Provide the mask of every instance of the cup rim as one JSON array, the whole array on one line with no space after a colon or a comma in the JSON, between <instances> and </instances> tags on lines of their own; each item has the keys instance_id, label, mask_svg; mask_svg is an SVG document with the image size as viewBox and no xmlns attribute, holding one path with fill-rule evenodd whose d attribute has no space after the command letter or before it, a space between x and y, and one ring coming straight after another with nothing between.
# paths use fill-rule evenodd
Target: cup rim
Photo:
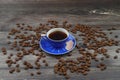
<instances>
[{"instance_id":1,"label":"cup rim","mask_svg":"<svg viewBox=\"0 0 120 80\"><path fill-rule=\"evenodd\" d=\"M69 33L66 29L62 28L53 28L49 30L46 35L49 40L50 39L52 41L58 42L66 40L69 36ZM50 38L49 38L49 34L55 31L60 31L65 33L66 35L67 33L67 37L63 39L59 40L54 40Z\"/></svg>"}]
</instances>

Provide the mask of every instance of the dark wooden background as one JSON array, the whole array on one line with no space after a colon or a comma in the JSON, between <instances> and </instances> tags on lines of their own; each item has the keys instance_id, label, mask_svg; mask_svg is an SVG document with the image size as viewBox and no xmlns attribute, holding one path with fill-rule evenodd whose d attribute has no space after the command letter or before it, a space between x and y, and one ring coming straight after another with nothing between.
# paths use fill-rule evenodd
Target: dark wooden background
<instances>
[{"instance_id":1,"label":"dark wooden background","mask_svg":"<svg viewBox=\"0 0 120 80\"><path fill-rule=\"evenodd\" d=\"M90 25L94 27L97 26L101 26L99 27L103 28L106 33L108 33L110 32L105 29L112 27L116 27L118 29L113 31L113 35L109 35L110 38L113 38L117 33L119 36L120 32L120 0L73 0L75 1L71 0L0 0L0 48L4 46L4 47L8 47L6 43L8 40L6 37L8 33L9 30L14 27L16 23L24 23L34 25L32 26L37 25L41 22L44 23L49 19L56 20L60 22L60 25L62 21L66 20L70 23L74 24L78 23ZM6 56L3 56L0 50L0 80L64 80L64 77L59 76L54 74L53 71L53 66L55 63L55 58L54 60L51 56L47 58L50 64L51 65L47 68L41 67L44 69L41 69L43 75L31 77L29 74L29 71L21 71L21 73L11 74L8 73L8 68L6 64L5 63ZM119 57L117 60L113 60L112 58L104 60L106 61L104 62L108 65L108 69L102 72L100 70L96 69L94 63L93 65L90 72L87 76L78 75L74 74L71 74L71 76L70 80L120 80L120 54ZM108 48L110 50L109 52L111 56L113 56L117 53L114 52L117 47L115 46ZM119 41L120 39L120 35L118 39ZM75 58L76 55L72 57ZM11 52L10 50L7 52Z\"/></svg>"}]
</instances>

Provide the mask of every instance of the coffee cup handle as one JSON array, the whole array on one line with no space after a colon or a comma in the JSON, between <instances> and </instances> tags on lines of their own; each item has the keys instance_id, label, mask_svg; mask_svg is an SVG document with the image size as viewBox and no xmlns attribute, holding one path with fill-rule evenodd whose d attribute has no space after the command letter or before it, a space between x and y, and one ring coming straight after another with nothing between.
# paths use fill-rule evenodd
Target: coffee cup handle
<instances>
[{"instance_id":1,"label":"coffee cup handle","mask_svg":"<svg viewBox=\"0 0 120 80\"><path fill-rule=\"evenodd\" d=\"M41 36L42 38L47 39L47 38L46 34L41 34Z\"/></svg>"}]
</instances>

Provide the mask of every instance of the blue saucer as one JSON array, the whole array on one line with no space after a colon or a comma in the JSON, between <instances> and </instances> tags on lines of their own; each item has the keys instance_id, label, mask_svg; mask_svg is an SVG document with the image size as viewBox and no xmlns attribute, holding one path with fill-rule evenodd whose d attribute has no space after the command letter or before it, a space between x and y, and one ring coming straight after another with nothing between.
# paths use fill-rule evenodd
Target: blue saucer
<instances>
[{"instance_id":1,"label":"blue saucer","mask_svg":"<svg viewBox=\"0 0 120 80\"><path fill-rule=\"evenodd\" d=\"M63 47L59 48L57 48L52 45L51 44L48 39L49 38L43 37L41 37L39 44L40 44L40 48L47 53L55 55L60 55L65 54L71 51L75 48L76 44L76 41L74 37L70 34L67 40L65 41L67 42L68 41L72 40L73 42L73 46L70 50L66 50L65 46L66 48L66 44L65 42L65 45Z\"/></svg>"}]
</instances>

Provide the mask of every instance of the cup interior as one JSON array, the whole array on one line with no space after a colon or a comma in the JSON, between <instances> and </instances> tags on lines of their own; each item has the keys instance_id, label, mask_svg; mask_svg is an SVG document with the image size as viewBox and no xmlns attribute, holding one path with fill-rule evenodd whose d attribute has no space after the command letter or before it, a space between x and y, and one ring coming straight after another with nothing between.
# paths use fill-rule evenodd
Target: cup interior
<instances>
[{"instance_id":1,"label":"cup interior","mask_svg":"<svg viewBox=\"0 0 120 80\"><path fill-rule=\"evenodd\" d=\"M64 28L53 28L53 29L51 29L47 33L47 37L52 40L54 40L54 41L60 41L60 40L63 40L66 39L69 35L68 31L65 29ZM63 37L62 39L57 40L50 37L51 34L53 33L53 37ZM62 34L60 35L58 34L58 35L57 34L54 36L54 34L55 32L61 32L64 33L63 35ZM64 37L66 35L66 37ZM64 34L65 34L65 35ZM57 35L57 36L56 35Z\"/></svg>"}]
</instances>

